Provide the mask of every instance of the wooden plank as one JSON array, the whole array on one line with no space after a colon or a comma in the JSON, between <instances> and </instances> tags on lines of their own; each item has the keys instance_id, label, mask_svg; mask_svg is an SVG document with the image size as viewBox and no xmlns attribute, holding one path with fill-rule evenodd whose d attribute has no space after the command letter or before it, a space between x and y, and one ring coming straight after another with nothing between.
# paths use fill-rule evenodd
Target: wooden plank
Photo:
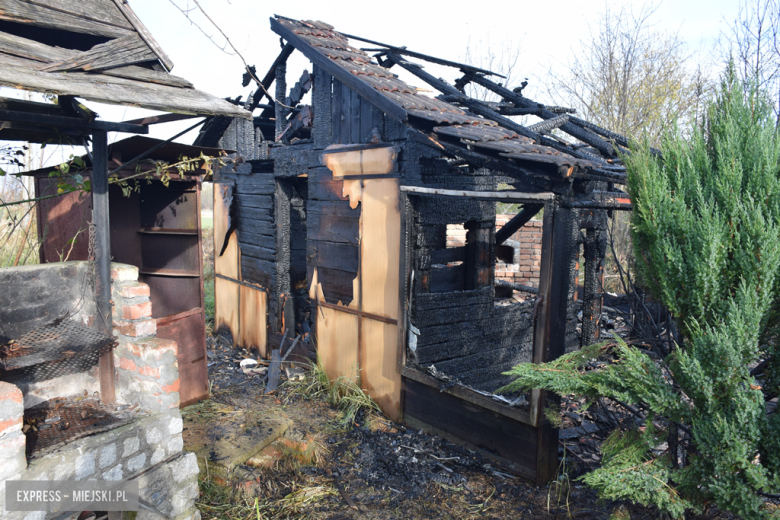
<instances>
[{"instance_id":1,"label":"wooden plank","mask_svg":"<svg viewBox=\"0 0 780 520\"><path fill-rule=\"evenodd\" d=\"M228 228L229 211L228 202L226 199L231 188L229 184L223 183L215 183L213 193L214 198L213 202L214 206L214 235L215 267L215 273L231 278L239 279L239 262L238 231L234 231L231 235L225 252L220 256L219 255L223 245L223 241Z\"/></svg>"},{"instance_id":2,"label":"wooden plank","mask_svg":"<svg viewBox=\"0 0 780 520\"><path fill-rule=\"evenodd\" d=\"M78 51L51 46L29 39L3 32L0 32L0 51L12 55L42 62L48 62L68 59L77 54Z\"/></svg>"},{"instance_id":3,"label":"wooden plank","mask_svg":"<svg viewBox=\"0 0 780 520\"><path fill-rule=\"evenodd\" d=\"M312 47L297 35L281 24L278 20L271 18L271 29L290 43L310 60L351 89L358 93L380 110L399 122L405 122L407 117L406 111L395 103L365 82L361 80L326 56ZM336 119L334 120L334 134L335 128ZM334 135L333 142L337 142Z\"/></svg>"},{"instance_id":4,"label":"wooden plank","mask_svg":"<svg viewBox=\"0 0 780 520\"><path fill-rule=\"evenodd\" d=\"M116 7L111 0L95 0L85 1L63 0L20 0L27 3L50 9L89 20L130 30L134 30L133 27Z\"/></svg>"},{"instance_id":5,"label":"wooden plank","mask_svg":"<svg viewBox=\"0 0 780 520\"><path fill-rule=\"evenodd\" d=\"M408 367L401 367L400 372L404 378L413 380L437 389L441 392L450 394L462 400L472 404L506 416L527 425L531 425L531 418L529 414L523 410L507 406L486 396L480 394L469 388L459 385L447 386L442 384L442 382L424 373Z\"/></svg>"},{"instance_id":6,"label":"wooden plank","mask_svg":"<svg viewBox=\"0 0 780 520\"><path fill-rule=\"evenodd\" d=\"M93 71L137 64L157 59L154 54L137 34L131 34L124 37L112 40L95 46L89 50L79 53L68 59L47 65L38 69L45 72L60 72L80 69L89 71Z\"/></svg>"},{"instance_id":7,"label":"wooden plank","mask_svg":"<svg viewBox=\"0 0 780 520\"><path fill-rule=\"evenodd\" d=\"M411 194L428 195L433 195L474 199L524 203L530 202L549 201L554 199L555 195L551 192L533 193L529 193L510 191L496 191L498 192L484 191L454 190L432 188L428 188L413 186L401 186L400 190Z\"/></svg>"},{"instance_id":8,"label":"wooden plank","mask_svg":"<svg viewBox=\"0 0 780 520\"><path fill-rule=\"evenodd\" d=\"M398 320L398 277L399 251L397 245L400 239L400 219L398 181L394 179L364 180L363 198L361 261L361 274L364 292L363 299L363 310ZM391 348L395 353L395 345Z\"/></svg>"},{"instance_id":9,"label":"wooden plank","mask_svg":"<svg viewBox=\"0 0 780 520\"><path fill-rule=\"evenodd\" d=\"M0 85L45 93L74 96L99 102L137 106L150 109L176 113L238 117L247 119L251 117L250 112L217 97L195 89L185 88L176 88L166 85L132 80L105 74L82 72L60 73L48 73L32 70L28 66L7 62L0 65Z\"/></svg>"},{"instance_id":10,"label":"wooden plank","mask_svg":"<svg viewBox=\"0 0 780 520\"><path fill-rule=\"evenodd\" d=\"M330 379L334 380L343 375L357 382L358 375L358 316L339 311L334 309L320 306L317 310L317 327L316 332L318 355L323 368Z\"/></svg>"},{"instance_id":11,"label":"wooden plank","mask_svg":"<svg viewBox=\"0 0 780 520\"><path fill-rule=\"evenodd\" d=\"M261 357L267 357L267 294L263 291L245 286L241 286L239 290L240 304L240 317L239 315L241 344L246 350L251 352L252 349L256 349Z\"/></svg>"},{"instance_id":12,"label":"wooden plank","mask_svg":"<svg viewBox=\"0 0 780 520\"><path fill-rule=\"evenodd\" d=\"M215 324L217 333L229 332L232 337L233 345L236 346L240 340L239 317L239 284L224 279L216 276L215 281Z\"/></svg>"},{"instance_id":13,"label":"wooden plank","mask_svg":"<svg viewBox=\"0 0 780 520\"><path fill-rule=\"evenodd\" d=\"M168 71L172 70L174 64L146 28L127 3L123 0L114 0L115 4L149 47L157 56Z\"/></svg>"},{"instance_id":14,"label":"wooden plank","mask_svg":"<svg viewBox=\"0 0 780 520\"><path fill-rule=\"evenodd\" d=\"M0 19L22 24L53 29L66 30L79 33L116 38L120 38L132 33L133 30L97 21L55 10L47 6L37 5L18 0L13 1L5 0L0 7Z\"/></svg>"},{"instance_id":15,"label":"wooden plank","mask_svg":"<svg viewBox=\"0 0 780 520\"><path fill-rule=\"evenodd\" d=\"M398 335L398 326L385 323L364 317L361 326L361 349L363 349L361 371L361 385L389 418L397 423L401 421L401 390L402 386L401 377L396 365L396 351Z\"/></svg>"}]
</instances>

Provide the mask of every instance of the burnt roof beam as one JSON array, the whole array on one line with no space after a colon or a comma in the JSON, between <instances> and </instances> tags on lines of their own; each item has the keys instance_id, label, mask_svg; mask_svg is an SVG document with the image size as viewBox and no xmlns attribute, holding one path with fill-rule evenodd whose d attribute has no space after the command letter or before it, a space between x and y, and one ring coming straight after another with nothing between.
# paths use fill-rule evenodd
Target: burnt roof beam
<instances>
[{"instance_id":1,"label":"burnt roof beam","mask_svg":"<svg viewBox=\"0 0 780 520\"><path fill-rule=\"evenodd\" d=\"M259 106L260 101L266 96L273 107L276 102L269 90L275 79L277 67L286 63L289 57L296 48L292 45L288 43L283 46L282 50L273 63L261 81L258 87L262 92L260 93L256 92L252 97L252 101L250 107L250 112ZM269 108L265 108L260 117L270 117L274 110Z\"/></svg>"},{"instance_id":2,"label":"burnt roof beam","mask_svg":"<svg viewBox=\"0 0 780 520\"><path fill-rule=\"evenodd\" d=\"M362 49L360 50L391 52L400 55L404 55L420 59L424 61L441 65L460 69L468 72L485 74L506 79L503 75L487 70L464 64L438 58L428 55L408 50L406 47L398 47L341 32L338 33L347 38L382 47L382 49Z\"/></svg>"},{"instance_id":3,"label":"burnt roof beam","mask_svg":"<svg viewBox=\"0 0 780 520\"><path fill-rule=\"evenodd\" d=\"M545 120L557 117L555 113L546 109L541 105L518 94L480 75L473 75L471 81L480 85L494 92L506 100L514 103L520 108L539 108L538 116ZM597 135L582 128L569 121L561 126L560 129L579 140L588 144L598 150L607 157L612 157L616 154L616 149L613 145L602 139Z\"/></svg>"},{"instance_id":4,"label":"burnt roof beam","mask_svg":"<svg viewBox=\"0 0 780 520\"><path fill-rule=\"evenodd\" d=\"M320 52L312 47L296 34L274 18L270 18L271 29L291 44L308 59L329 74L360 95L366 100L390 117L398 122L405 123L407 119L407 112L368 84L361 80Z\"/></svg>"}]
</instances>

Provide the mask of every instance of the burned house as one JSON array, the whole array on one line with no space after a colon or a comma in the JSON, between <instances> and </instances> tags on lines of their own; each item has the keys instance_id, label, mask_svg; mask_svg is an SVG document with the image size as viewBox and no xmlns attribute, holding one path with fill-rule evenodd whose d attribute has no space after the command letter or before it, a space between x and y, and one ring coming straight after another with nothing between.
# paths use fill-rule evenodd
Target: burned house
<instances>
[{"instance_id":1,"label":"burned house","mask_svg":"<svg viewBox=\"0 0 780 520\"><path fill-rule=\"evenodd\" d=\"M389 417L467 445L540 483L549 480L557 465L557 434L540 413L547 397L537 390L525 396L498 397L494 393L510 380L502 373L520 362L545 362L593 340L600 314L599 277L605 249L604 232L609 211L631 207L627 195L613 187L626 181L618 155L627 139L575 117L568 108L543 106L502 85L492 72L342 33L324 23L275 17L270 26L283 40L282 51L264 76L246 75L258 90L244 103L247 110L263 109L253 120L213 118L202 130L196 144L238 150L233 162L215 178L216 315L217 327L237 344L269 356L288 335L282 353L295 335L306 339L330 378L354 377ZM541 245L538 288L495 280L496 260L507 254L505 240L541 211L544 223L536 240ZM453 86L427 73L419 61L454 67L463 75ZM496 201L520 203L522 209L496 233ZM313 64L301 76L288 74L286 59L297 50ZM467 97L463 88L471 82L498 94L500 102L486 102ZM401 68L439 94L425 95L392 72ZM448 248L448 225L461 224L466 231L465 244ZM583 297L575 301L576 279L583 263ZM540 122L524 126L509 116L530 115ZM519 289L530 296L522 302L508 296ZM369 44L373 57L352 42ZM578 331L576 315L582 310L582 330ZM311 90L311 105L300 103Z\"/></svg>"}]
</instances>

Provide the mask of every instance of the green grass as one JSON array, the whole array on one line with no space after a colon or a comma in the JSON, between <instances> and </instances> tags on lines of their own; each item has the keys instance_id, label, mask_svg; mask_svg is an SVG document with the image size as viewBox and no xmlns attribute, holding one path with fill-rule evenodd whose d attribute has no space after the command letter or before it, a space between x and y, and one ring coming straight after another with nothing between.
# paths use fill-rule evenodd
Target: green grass
<instances>
[{"instance_id":1,"label":"green grass","mask_svg":"<svg viewBox=\"0 0 780 520\"><path fill-rule=\"evenodd\" d=\"M213 218L209 217L202 217L201 222L202 228L213 228Z\"/></svg>"}]
</instances>

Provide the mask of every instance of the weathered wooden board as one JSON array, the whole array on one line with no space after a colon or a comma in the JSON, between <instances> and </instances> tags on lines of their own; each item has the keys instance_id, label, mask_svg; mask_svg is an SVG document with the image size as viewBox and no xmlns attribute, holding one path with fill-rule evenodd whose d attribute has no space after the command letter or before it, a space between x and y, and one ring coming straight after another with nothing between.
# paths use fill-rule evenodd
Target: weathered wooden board
<instances>
[{"instance_id":1,"label":"weathered wooden board","mask_svg":"<svg viewBox=\"0 0 780 520\"><path fill-rule=\"evenodd\" d=\"M240 341L239 328L239 284L222 278L217 277L215 280L215 321L217 332L220 333L226 331L230 332L234 346Z\"/></svg>"},{"instance_id":2,"label":"weathered wooden board","mask_svg":"<svg viewBox=\"0 0 780 520\"><path fill-rule=\"evenodd\" d=\"M24 2L42 7L47 7L53 10L104 24L113 25L133 31L133 27L122 14L121 12L111 0L91 0L87 1L75 0L22 0Z\"/></svg>"},{"instance_id":3,"label":"weathered wooden board","mask_svg":"<svg viewBox=\"0 0 780 520\"><path fill-rule=\"evenodd\" d=\"M242 347L250 351L255 348L263 358L267 357L267 296L265 292L257 289L252 288L242 285L239 290L240 294L240 334Z\"/></svg>"},{"instance_id":4,"label":"weathered wooden board","mask_svg":"<svg viewBox=\"0 0 780 520\"><path fill-rule=\"evenodd\" d=\"M23 24L53 29L61 29L66 28L73 32L115 38L119 38L134 32L132 28L123 27L87 18L82 15L75 15L53 9L44 5L38 5L18 0L14 1L6 0L0 6L0 19ZM68 2L69 5L77 2ZM73 7L67 10L72 11ZM94 2L98 4L102 2Z\"/></svg>"},{"instance_id":5,"label":"weathered wooden board","mask_svg":"<svg viewBox=\"0 0 780 520\"><path fill-rule=\"evenodd\" d=\"M97 45L91 49L77 54L69 59L46 65L38 70L48 72L58 72L81 69L94 71L137 64L158 59L155 55L138 35L134 33L124 37L111 40L105 43Z\"/></svg>"},{"instance_id":6,"label":"weathered wooden board","mask_svg":"<svg viewBox=\"0 0 780 520\"><path fill-rule=\"evenodd\" d=\"M167 70L173 69L173 63L156 41L137 16L129 5L125 0L113 0L116 5L128 21L134 28L149 47L157 56Z\"/></svg>"},{"instance_id":7,"label":"weathered wooden board","mask_svg":"<svg viewBox=\"0 0 780 520\"><path fill-rule=\"evenodd\" d=\"M320 307L317 312L317 345L320 361L329 379L334 380L341 376L345 376L357 381L358 373L358 316L324 307Z\"/></svg>"},{"instance_id":8,"label":"weathered wooden board","mask_svg":"<svg viewBox=\"0 0 780 520\"><path fill-rule=\"evenodd\" d=\"M178 88L106 75L85 72L53 73L40 72L18 63L12 63L7 61L0 66L0 85L46 93L75 96L99 102L128 105L157 110L187 114L206 115L218 115L245 118L251 118L250 112L217 97L195 89L187 88Z\"/></svg>"}]
</instances>

